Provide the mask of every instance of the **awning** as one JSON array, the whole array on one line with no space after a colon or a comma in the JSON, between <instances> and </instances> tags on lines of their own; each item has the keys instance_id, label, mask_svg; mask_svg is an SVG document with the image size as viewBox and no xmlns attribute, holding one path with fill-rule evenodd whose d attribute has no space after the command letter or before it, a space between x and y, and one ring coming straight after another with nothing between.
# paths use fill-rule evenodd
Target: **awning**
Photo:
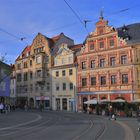
<instances>
[{"instance_id":1,"label":"awning","mask_svg":"<svg viewBox=\"0 0 140 140\"><path fill-rule=\"evenodd\" d=\"M132 94L132 90L112 90L110 91L104 91L90 92L81 92L77 93L77 95L90 94L88 95L95 94L93 95L100 94ZM135 92L134 90L133 92Z\"/></svg>"},{"instance_id":2,"label":"awning","mask_svg":"<svg viewBox=\"0 0 140 140\"><path fill-rule=\"evenodd\" d=\"M109 103L111 101L107 99L103 99L99 101L101 102L99 103Z\"/></svg>"},{"instance_id":3,"label":"awning","mask_svg":"<svg viewBox=\"0 0 140 140\"><path fill-rule=\"evenodd\" d=\"M140 103L140 99L136 99L131 102L135 103Z\"/></svg>"},{"instance_id":4,"label":"awning","mask_svg":"<svg viewBox=\"0 0 140 140\"><path fill-rule=\"evenodd\" d=\"M113 103L122 103L127 102L125 100L121 99L117 99L110 101Z\"/></svg>"},{"instance_id":5,"label":"awning","mask_svg":"<svg viewBox=\"0 0 140 140\"><path fill-rule=\"evenodd\" d=\"M85 101L84 104L97 104L97 99L93 99L91 100Z\"/></svg>"}]
</instances>

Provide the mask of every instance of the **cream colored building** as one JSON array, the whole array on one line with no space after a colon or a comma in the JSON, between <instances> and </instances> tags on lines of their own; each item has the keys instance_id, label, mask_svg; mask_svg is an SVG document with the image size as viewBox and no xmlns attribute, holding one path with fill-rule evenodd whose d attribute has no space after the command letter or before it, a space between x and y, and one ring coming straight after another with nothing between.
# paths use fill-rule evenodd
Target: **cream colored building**
<instances>
[{"instance_id":1,"label":"cream colored building","mask_svg":"<svg viewBox=\"0 0 140 140\"><path fill-rule=\"evenodd\" d=\"M76 87L76 69L75 56L74 51L68 48L67 44L62 44L62 45L59 49L55 57L54 58L54 65L51 70L52 76L52 109L55 110L60 110L75 111L76 109L75 103Z\"/></svg>"},{"instance_id":2,"label":"cream colored building","mask_svg":"<svg viewBox=\"0 0 140 140\"><path fill-rule=\"evenodd\" d=\"M51 108L51 97L52 99L51 92L51 79L50 69L53 63L53 59L52 55L55 49L59 47L63 41L63 43L69 43L67 44L72 45L74 44L73 40L69 38L62 33L59 35L52 38L49 38L45 36L40 33L38 33L38 34L33 41L31 45L26 47L17 59L15 63L16 79L16 89L17 105L23 108L25 104L28 104L30 108L31 107L39 107L41 103L42 104L43 104L45 108Z\"/></svg>"}]
</instances>

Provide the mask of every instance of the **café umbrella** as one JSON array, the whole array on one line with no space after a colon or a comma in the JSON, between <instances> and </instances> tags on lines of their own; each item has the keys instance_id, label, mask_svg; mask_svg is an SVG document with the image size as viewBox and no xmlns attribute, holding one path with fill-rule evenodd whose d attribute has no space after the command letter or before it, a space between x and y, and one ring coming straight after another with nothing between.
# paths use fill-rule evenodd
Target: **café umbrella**
<instances>
[{"instance_id":1,"label":"caf\u00e9 umbrella","mask_svg":"<svg viewBox=\"0 0 140 140\"><path fill-rule=\"evenodd\" d=\"M135 103L140 103L140 99L136 99L131 102Z\"/></svg>"},{"instance_id":2,"label":"caf\u00e9 umbrella","mask_svg":"<svg viewBox=\"0 0 140 140\"><path fill-rule=\"evenodd\" d=\"M85 100L84 104L97 104L98 103L97 99L94 99L86 101Z\"/></svg>"},{"instance_id":3,"label":"caf\u00e9 umbrella","mask_svg":"<svg viewBox=\"0 0 140 140\"><path fill-rule=\"evenodd\" d=\"M111 101L113 103L122 103L127 102L123 99L116 99Z\"/></svg>"},{"instance_id":4,"label":"caf\u00e9 umbrella","mask_svg":"<svg viewBox=\"0 0 140 140\"><path fill-rule=\"evenodd\" d=\"M101 99L100 101L101 105L103 103L109 103L111 101L107 99Z\"/></svg>"}]
</instances>

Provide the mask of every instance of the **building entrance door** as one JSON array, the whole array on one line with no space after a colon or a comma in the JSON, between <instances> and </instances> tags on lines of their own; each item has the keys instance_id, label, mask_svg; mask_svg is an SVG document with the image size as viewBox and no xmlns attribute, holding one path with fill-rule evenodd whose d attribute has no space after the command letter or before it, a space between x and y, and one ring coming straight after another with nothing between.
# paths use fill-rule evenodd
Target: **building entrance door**
<instances>
[{"instance_id":1,"label":"building entrance door","mask_svg":"<svg viewBox=\"0 0 140 140\"><path fill-rule=\"evenodd\" d=\"M58 97L56 100L56 110L60 110L60 99Z\"/></svg>"},{"instance_id":2,"label":"building entrance door","mask_svg":"<svg viewBox=\"0 0 140 140\"><path fill-rule=\"evenodd\" d=\"M67 98L63 98L62 101L62 108L63 110L67 110Z\"/></svg>"}]
</instances>

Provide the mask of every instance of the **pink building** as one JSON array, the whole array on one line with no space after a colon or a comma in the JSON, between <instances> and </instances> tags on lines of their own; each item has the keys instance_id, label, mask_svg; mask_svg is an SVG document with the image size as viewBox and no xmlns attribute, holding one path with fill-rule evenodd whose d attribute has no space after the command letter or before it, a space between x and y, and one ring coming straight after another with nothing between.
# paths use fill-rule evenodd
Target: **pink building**
<instances>
[{"instance_id":1,"label":"pink building","mask_svg":"<svg viewBox=\"0 0 140 140\"><path fill-rule=\"evenodd\" d=\"M78 110L84 110L87 106L83 103L86 101L95 98L99 101L105 99L111 101L120 98L128 102L132 102L135 98L140 98L140 36L137 34L140 34L140 27L139 29L140 24L133 24L125 26L118 28L113 27L108 25L108 21L103 19L102 12L100 18L96 25L95 31L93 32L86 38L85 45L81 50L77 58L78 65L77 76L77 104Z\"/></svg>"}]
</instances>

